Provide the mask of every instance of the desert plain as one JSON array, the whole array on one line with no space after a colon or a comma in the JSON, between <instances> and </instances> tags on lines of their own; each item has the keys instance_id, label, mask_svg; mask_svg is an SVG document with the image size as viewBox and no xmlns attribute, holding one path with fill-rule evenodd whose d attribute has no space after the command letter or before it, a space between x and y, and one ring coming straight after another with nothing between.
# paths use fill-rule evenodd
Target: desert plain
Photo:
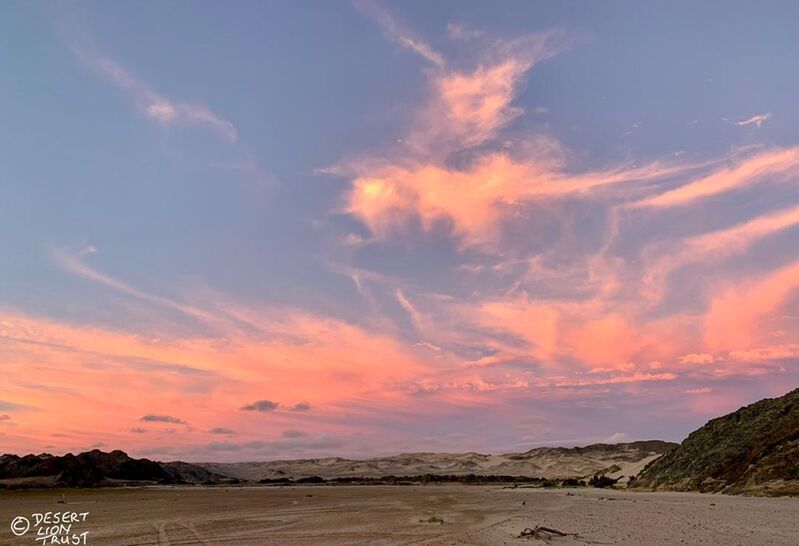
<instances>
[{"instance_id":1,"label":"desert plain","mask_svg":"<svg viewBox=\"0 0 799 546\"><path fill-rule=\"evenodd\" d=\"M223 545L343 545L348 544L391 545L397 544L438 545L492 545L540 544L543 540L518 536L524 529L542 526L568 533L545 541L553 544L700 545L799 545L799 497L766 498L693 493L639 492L585 488L550 489L500 486L428 485L424 486L157 487L94 489L58 489L0 492L0 545L39 545L33 530L17 538L9 531L14 517L36 513L72 511L89 514L72 531L86 533L85 544L131 546Z\"/></svg>"}]
</instances>

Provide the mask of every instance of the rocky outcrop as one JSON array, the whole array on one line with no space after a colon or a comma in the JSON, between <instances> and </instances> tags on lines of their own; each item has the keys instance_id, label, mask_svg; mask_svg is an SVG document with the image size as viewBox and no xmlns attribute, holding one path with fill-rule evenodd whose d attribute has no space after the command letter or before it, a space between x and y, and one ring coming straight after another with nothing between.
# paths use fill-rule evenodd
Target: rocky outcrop
<instances>
[{"instance_id":1,"label":"rocky outcrop","mask_svg":"<svg viewBox=\"0 0 799 546\"><path fill-rule=\"evenodd\" d=\"M0 486L13 487L59 486L72 487L90 487L129 484L153 483L158 484L183 483L203 483L225 481L225 477L189 463L161 463L145 459L133 459L123 452L116 450L109 453L95 450L74 455L70 453L62 456L55 456L45 453L37 455L0 455Z\"/></svg>"},{"instance_id":2,"label":"rocky outcrop","mask_svg":"<svg viewBox=\"0 0 799 546\"><path fill-rule=\"evenodd\" d=\"M725 416L714 419L688 436L681 445L650 464L636 477L635 487L653 490L720 492L735 494L770 495L799 494L799 388L779 398L761 400Z\"/></svg>"}]
</instances>

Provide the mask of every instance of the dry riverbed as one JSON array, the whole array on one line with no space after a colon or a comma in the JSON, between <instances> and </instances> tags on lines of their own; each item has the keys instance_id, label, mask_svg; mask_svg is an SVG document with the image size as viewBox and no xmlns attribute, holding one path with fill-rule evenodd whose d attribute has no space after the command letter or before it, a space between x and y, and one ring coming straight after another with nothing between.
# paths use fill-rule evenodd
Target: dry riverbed
<instances>
[{"instance_id":1,"label":"dry riverbed","mask_svg":"<svg viewBox=\"0 0 799 546\"><path fill-rule=\"evenodd\" d=\"M756 498L680 493L638 493L593 489L508 489L497 486L430 485L422 486L214 487L165 487L120 489L0 491L0 544L38 546L36 521L51 511L48 522L40 522L45 534L65 531L60 536L83 536L88 545L284 545L402 544L447 545L507 545L543 543L533 538L518 538L523 529L544 526L570 534L550 540L551 544L708 545L799 545L799 498ZM26 533L16 538L9 527L18 515L27 518L31 525ZM56 512L72 526L68 529L53 523ZM24 530L24 520L18 520L16 531ZM69 513L86 514L83 520Z\"/></svg>"}]
</instances>

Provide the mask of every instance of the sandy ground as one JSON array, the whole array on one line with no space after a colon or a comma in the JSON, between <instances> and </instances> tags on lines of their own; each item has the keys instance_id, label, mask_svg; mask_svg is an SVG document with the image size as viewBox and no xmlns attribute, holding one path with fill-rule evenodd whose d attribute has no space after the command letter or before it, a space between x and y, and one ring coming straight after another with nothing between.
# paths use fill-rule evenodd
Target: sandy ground
<instances>
[{"instance_id":1,"label":"sandy ground","mask_svg":"<svg viewBox=\"0 0 799 546\"><path fill-rule=\"evenodd\" d=\"M264 545L419 544L442 545L510 545L542 542L517 536L525 527L546 526L577 535L552 540L551 544L627 544L644 545L689 544L720 545L799 545L799 498L753 498L683 493L638 493L589 489L508 489L490 486L433 485L429 486L336 486L269 488L153 488L0 492L0 544L37 544L35 527L22 537L13 537L9 525L16 515L31 518L33 513L73 511L89 513L85 522L74 523L70 533L88 532L86 544L105 545ZM443 519L443 523L426 521L432 517Z\"/></svg>"}]
</instances>

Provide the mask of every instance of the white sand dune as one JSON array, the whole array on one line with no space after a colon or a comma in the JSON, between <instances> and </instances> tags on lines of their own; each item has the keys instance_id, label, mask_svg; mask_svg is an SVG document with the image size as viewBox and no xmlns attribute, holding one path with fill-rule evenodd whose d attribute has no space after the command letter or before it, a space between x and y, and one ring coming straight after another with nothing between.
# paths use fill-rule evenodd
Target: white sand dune
<instances>
[{"instance_id":1,"label":"white sand dune","mask_svg":"<svg viewBox=\"0 0 799 546\"><path fill-rule=\"evenodd\" d=\"M449 454L439 453L409 453L365 460L356 460L337 457L328 458L236 463L201 463L206 469L240 479L254 481L263 479L298 478L317 476L324 478L349 477L373 478L387 476L406 476L430 474L445 475L505 475L550 478L587 477L597 473L605 473L614 477L634 475L648 462L676 444L656 441L616 444L599 444L575 448L559 448L545 447L532 449L526 452L489 455L477 453Z\"/></svg>"}]
</instances>

